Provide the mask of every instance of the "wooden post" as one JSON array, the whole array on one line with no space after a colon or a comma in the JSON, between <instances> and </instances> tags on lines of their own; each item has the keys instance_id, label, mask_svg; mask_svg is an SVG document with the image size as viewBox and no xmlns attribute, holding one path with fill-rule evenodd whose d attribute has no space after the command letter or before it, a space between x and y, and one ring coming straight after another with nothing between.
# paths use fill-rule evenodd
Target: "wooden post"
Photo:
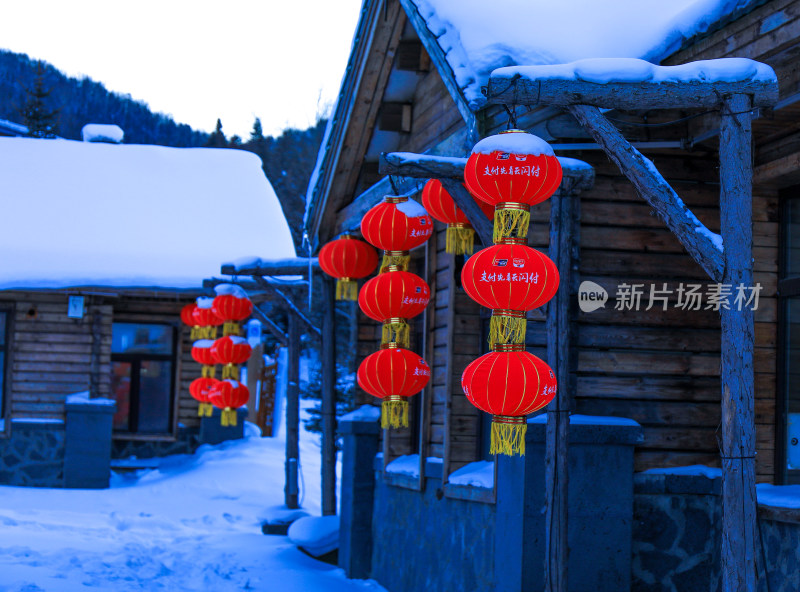
<instances>
[{"instance_id":1,"label":"wooden post","mask_svg":"<svg viewBox=\"0 0 800 592\"><path fill-rule=\"evenodd\" d=\"M286 450L285 473L285 503L288 508L295 509L299 507L298 473L299 469L299 368L300 346L299 319L290 311L288 317L288 358L286 414Z\"/></svg>"},{"instance_id":2,"label":"wooden post","mask_svg":"<svg viewBox=\"0 0 800 592\"><path fill-rule=\"evenodd\" d=\"M335 347L335 294L333 281L326 276L322 282L322 287L325 307L322 328L322 350L321 355L322 377L322 402L321 407L322 429L322 456L321 473L322 495L322 516L336 515L336 394L335 390L336 378Z\"/></svg>"},{"instance_id":3,"label":"wooden post","mask_svg":"<svg viewBox=\"0 0 800 592\"><path fill-rule=\"evenodd\" d=\"M248 421L258 424L257 418L260 394L258 384L262 374L263 365L263 345L259 343L253 349L246 366L247 370L247 387L250 393L250 397L248 403Z\"/></svg>"},{"instance_id":4,"label":"wooden post","mask_svg":"<svg viewBox=\"0 0 800 592\"><path fill-rule=\"evenodd\" d=\"M573 343L570 303L572 294L576 292L577 270L577 240L579 212L579 197L567 191L561 191L551 199L549 255L559 269L560 285L555 297L548 306L547 324L547 351L548 363L556 375L558 386L556 397L547 410L545 474L546 491L545 568L545 592L568 592L568 499L569 415L572 409L574 384L570 376L570 354Z\"/></svg>"},{"instance_id":5,"label":"wooden post","mask_svg":"<svg viewBox=\"0 0 800 592\"><path fill-rule=\"evenodd\" d=\"M754 326L752 309L745 305L739 311L731 297L727 303L730 308L721 310L722 460L723 523L722 528L722 566L723 592L755 592L757 581L755 557L756 547L755 439L753 358L754 352ZM752 194L751 99L749 95L738 94L723 99L720 141L720 214L724 251L724 274L722 283L729 285L734 295L738 286L753 287L752 252Z\"/></svg>"}]
</instances>

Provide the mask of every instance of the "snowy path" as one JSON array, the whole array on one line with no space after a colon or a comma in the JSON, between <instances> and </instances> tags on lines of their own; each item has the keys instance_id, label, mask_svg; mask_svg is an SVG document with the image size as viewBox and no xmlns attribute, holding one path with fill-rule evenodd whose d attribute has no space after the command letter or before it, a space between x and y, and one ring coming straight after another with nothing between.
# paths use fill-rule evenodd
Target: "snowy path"
<instances>
[{"instance_id":1,"label":"snowy path","mask_svg":"<svg viewBox=\"0 0 800 592\"><path fill-rule=\"evenodd\" d=\"M115 478L111 489L97 491L0 487L0 592L65 592L95 590L118 592L152 590L220 592L246 590L280 590L284 592L377 592L385 590L374 582L345 579L342 570L307 557L282 536L262 536L259 527L266 508L282 504L284 439L252 438L215 447L203 447L195 456L173 456L158 470L144 472L137 478ZM319 512L319 448L315 438L302 430L301 455L306 493L305 509L313 515Z\"/></svg>"}]
</instances>

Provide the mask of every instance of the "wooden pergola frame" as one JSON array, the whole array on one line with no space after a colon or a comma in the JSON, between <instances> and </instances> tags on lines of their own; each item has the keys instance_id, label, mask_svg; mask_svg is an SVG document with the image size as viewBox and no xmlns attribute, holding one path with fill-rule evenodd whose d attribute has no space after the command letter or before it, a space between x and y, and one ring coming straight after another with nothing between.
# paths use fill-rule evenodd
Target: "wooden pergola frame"
<instances>
[{"instance_id":1,"label":"wooden pergola frame","mask_svg":"<svg viewBox=\"0 0 800 592\"><path fill-rule=\"evenodd\" d=\"M659 82L612 82L600 84L576 80L535 79L492 74L488 87L488 104L562 106L572 114L634 185L641 196L655 209L688 252L713 280L723 284L752 286L752 113L755 108L775 106L778 99L778 80ZM753 359L754 341L753 311L745 306L743 310L721 308L722 495L723 503L722 545L722 577L724 592L755 592L757 583L756 564L755 436ZM720 216L722 245L715 244L710 233L689 210L652 163L633 147L601 113L600 107L616 109L689 109L701 107L720 110ZM566 511L564 507L550 524L559 525L563 539L554 548L548 547L546 565L546 590L565 591L567 574Z\"/></svg>"},{"instance_id":2,"label":"wooden pergola frame","mask_svg":"<svg viewBox=\"0 0 800 592\"><path fill-rule=\"evenodd\" d=\"M299 385L300 325L321 338L322 390L321 416L322 420L322 443L321 482L323 515L336 515L336 464L335 335L334 322L335 314L334 284L326 275L321 282L324 300L323 323L321 328L315 326L290 295L281 290L279 284L267 278L274 276L301 275L312 281L308 274L319 271L318 259L297 258L267 261L260 261L250 266L222 265L221 274L236 276L250 276L257 288L268 293L288 311L287 335L280 336L280 329L268 319L268 328L288 349L286 422L287 426L284 497L286 506L293 509L299 507L298 471L299 467Z\"/></svg>"},{"instance_id":3,"label":"wooden pergola frame","mask_svg":"<svg viewBox=\"0 0 800 592\"><path fill-rule=\"evenodd\" d=\"M774 106L779 98L777 80L660 82L614 82L599 84L576 80L535 79L492 75L488 83L487 104L562 107L574 116L663 220L691 256L715 283L752 286L752 113L755 108ZM724 592L756 592L756 552L755 436L753 359L754 341L753 310L721 307L721 380L722 428L721 453L723 481L722 570ZM650 161L631 145L599 109L720 109L720 205L721 243L694 215ZM556 399L548 410L546 473L547 524L551 525L545 555L545 591L567 592L567 484L567 449L572 387L560 388ZM575 287L570 254L577 244L577 200L563 199L569 190L563 187L551 206L551 253L569 290L560 290L548 315L548 359L562 385L569 385L570 322L568 300ZM484 245L491 244L489 225L461 184L458 160L402 154L382 155L379 172L410 178L438 177L471 222Z\"/></svg>"}]
</instances>

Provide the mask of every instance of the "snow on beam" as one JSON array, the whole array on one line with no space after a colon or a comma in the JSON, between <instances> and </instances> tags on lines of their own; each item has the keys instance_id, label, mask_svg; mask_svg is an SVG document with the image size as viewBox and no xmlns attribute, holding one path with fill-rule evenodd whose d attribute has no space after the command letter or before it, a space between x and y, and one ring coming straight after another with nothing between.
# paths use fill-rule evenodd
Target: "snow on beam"
<instances>
[{"instance_id":1,"label":"snow on beam","mask_svg":"<svg viewBox=\"0 0 800 592\"><path fill-rule=\"evenodd\" d=\"M264 259L252 257L247 258L242 258L232 262L222 264L220 272L224 275L261 275L271 276L294 275L307 275L309 267L309 258ZM319 270L318 258L311 258L311 262L312 270L316 271Z\"/></svg>"},{"instance_id":2,"label":"snow on beam","mask_svg":"<svg viewBox=\"0 0 800 592\"><path fill-rule=\"evenodd\" d=\"M752 96L752 108L771 106L778 101L778 84L774 71L767 65L744 58L726 58L693 62L676 66L657 66L643 60L631 58L593 58L565 64L505 67L493 71L489 79L487 97L488 104L566 106L573 105L589 105L608 109L697 108L713 108L720 105L724 95L743 94Z\"/></svg>"},{"instance_id":3,"label":"snow on beam","mask_svg":"<svg viewBox=\"0 0 800 592\"><path fill-rule=\"evenodd\" d=\"M395 187L393 188L388 177L384 177L355 198L351 203L340 210L337 216L333 233L338 234L358 229L365 213L374 206L382 201L385 196L395 194L395 189L400 195L416 189L421 192L423 184L413 178L395 177Z\"/></svg>"}]
</instances>

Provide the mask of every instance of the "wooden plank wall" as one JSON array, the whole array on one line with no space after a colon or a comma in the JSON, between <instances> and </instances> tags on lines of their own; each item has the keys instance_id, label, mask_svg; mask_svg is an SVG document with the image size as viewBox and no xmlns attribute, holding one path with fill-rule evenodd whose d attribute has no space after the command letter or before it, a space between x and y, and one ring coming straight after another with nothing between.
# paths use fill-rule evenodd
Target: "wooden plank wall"
<instances>
[{"instance_id":1,"label":"wooden plank wall","mask_svg":"<svg viewBox=\"0 0 800 592\"><path fill-rule=\"evenodd\" d=\"M94 367L99 394L108 396L110 383L111 306L94 297L86 297L86 313L82 319L71 319L67 317L68 296L62 294L35 292L2 292L0 302L14 304L14 329L9 340L9 352L11 356L11 377L7 392L11 417L64 419L64 398L73 393L89 390L92 376L92 344L95 339L99 339L99 364ZM93 315L100 315L98 336L93 336Z\"/></svg>"},{"instance_id":2,"label":"wooden plank wall","mask_svg":"<svg viewBox=\"0 0 800 592\"><path fill-rule=\"evenodd\" d=\"M34 292L2 292L0 302L14 304L14 329L9 341L9 352L11 356L11 377L8 393L11 417L26 417L63 419L65 415L64 401L68 395L90 389L94 372L99 396L110 397L112 321L148 322L165 323L179 327L179 344L177 408L177 420L188 427L198 426L197 405L188 392L189 383L200 375L201 367L191 359L190 328L182 326L179 315L181 307L189 301L126 297L122 298L105 298L101 296L86 296L86 313L82 319L67 318L68 295L58 293ZM95 351L98 358L93 367L92 359L93 343L97 339Z\"/></svg>"},{"instance_id":3,"label":"wooden plank wall","mask_svg":"<svg viewBox=\"0 0 800 592\"><path fill-rule=\"evenodd\" d=\"M411 133L405 135L404 140L396 151L423 153L434 147L444 139L452 136L464 128L464 123L437 70L433 67L417 84L412 105L412 124ZM461 154L446 154L450 156L464 156Z\"/></svg>"}]
</instances>

